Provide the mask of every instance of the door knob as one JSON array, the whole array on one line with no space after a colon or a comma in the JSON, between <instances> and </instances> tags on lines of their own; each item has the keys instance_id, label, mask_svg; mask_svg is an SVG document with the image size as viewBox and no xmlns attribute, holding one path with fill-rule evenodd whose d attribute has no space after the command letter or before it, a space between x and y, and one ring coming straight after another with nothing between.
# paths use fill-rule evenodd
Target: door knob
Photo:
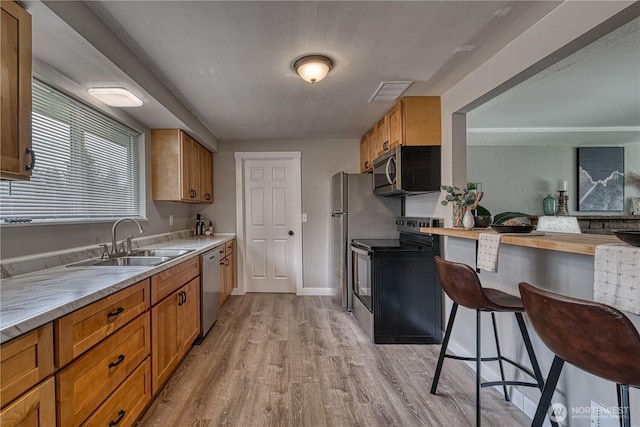
<instances>
[{"instance_id":1,"label":"door knob","mask_svg":"<svg viewBox=\"0 0 640 427\"><path fill-rule=\"evenodd\" d=\"M290 230L289 233L288 231L289 236L293 236L294 234L294 232Z\"/></svg>"}]
</instances>

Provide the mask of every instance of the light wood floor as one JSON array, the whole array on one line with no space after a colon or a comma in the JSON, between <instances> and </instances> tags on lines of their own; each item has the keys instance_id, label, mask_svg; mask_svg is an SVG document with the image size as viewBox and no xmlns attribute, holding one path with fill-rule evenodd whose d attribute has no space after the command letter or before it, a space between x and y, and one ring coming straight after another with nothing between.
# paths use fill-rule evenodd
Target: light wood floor
<instances>
[{"instance_id":1,"label":"light wood floor","mask_svg":"<svg viewBox=\"0 0 640 427\"><path fill-rule=\"evenodd\" d=\"M219 319L202 344L194 347L141 420L140 426L296 426L473 426L475 422L474 374L465 364L448 359L445 363L437 395L431 395L429 391L440 345L372 345L351 314L339 310L330 297L297 297L293 295L248 294L230 298L223 308ZM531 422L514 406L493 389L483 389L483 426L514 426L527 425Z\"/></svg>"}]
</instances>

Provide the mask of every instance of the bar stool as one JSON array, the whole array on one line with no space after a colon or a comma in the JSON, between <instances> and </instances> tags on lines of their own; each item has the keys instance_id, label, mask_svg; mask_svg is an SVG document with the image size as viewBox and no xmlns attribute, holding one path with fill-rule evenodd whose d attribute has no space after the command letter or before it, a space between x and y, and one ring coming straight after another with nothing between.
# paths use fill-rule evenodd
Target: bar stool
<instances>
[{"instance_id":1,"label":"bar stool","mask_svg":"<svg viewBox=\"0 0 640 427\"><path fill-rule=\"evenodd\" d=\"M481 401L480 394L481 388L502 385L506 400L509 401L506 385L512 385L538 387L541 391L544 386L544 380L537 361L522 315L524 309L521 299L496 289L483 288L475 271L468 265L444 260L437 256L435 258L436 268L442 287L453 303L431 388L431 393L435 395L443 364L445 358L476 362L476 426L481 426ZM514 313L534 372L518 363L505 357L501 353L496 327L495 312L509 312ZM450 338L457 310L459 305L472 309L476 311L476 357L463 357L452 355L446 353L448 342ZM497 353L497 357L481 357L481 312L490 312L491 316ZM501 375L501 381L481 382L481 365L482 361L498 361ZM511 364L533 378L537 382L509 381L505 380L504 373L503 361Z\"/></svg>"},{"instance_id":2,"label":"bar stool","mask_svg":"<svg viewBox=\"0 0 640 427\"><path fill-rule=\"evenodd\" d=\"M563 366L567 362L587 372L616 383L621 426L630 427L629 394L629 386L640 387L640 334L628 318L620 311L612 307L591 301L568 297L541 290L525 282L518 284L529 321L542 341L555 354L546 383L531 426L542 426Z\"/></svg>"}]
</instances>

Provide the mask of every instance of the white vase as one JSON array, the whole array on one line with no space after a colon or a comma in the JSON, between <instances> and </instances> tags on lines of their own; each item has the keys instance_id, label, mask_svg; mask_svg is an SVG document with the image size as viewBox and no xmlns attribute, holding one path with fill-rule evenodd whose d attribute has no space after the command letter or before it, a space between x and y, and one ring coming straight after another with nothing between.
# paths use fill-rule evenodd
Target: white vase
<instances>
[{"instance_id":1,"label":"white vase","mask_svg":"<svg viewBox=\"0 0 640 427\"><path fill-rule=\"evenodd\" d=\"M463 217L462 222L463 227L466 229L472 229L474 225L475 222L470 210L466 210Z\"/></svg>"}]
</instances>

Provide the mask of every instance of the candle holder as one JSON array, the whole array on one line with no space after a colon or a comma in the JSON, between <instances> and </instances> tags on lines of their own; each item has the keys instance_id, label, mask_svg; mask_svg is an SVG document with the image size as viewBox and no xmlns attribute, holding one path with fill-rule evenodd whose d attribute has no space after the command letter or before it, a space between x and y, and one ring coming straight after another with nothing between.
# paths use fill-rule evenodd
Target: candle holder
<instances>
[{"instance_id":1,"label":"candle holder","mask_svg":"<svg viewBox=\"0 0 640 427\"><path fill-rule=\"evenodd\" d=\"M567 205L568 207L568 198L567 191L561 190L558 191L559 194L558 201L558 208L556 214L556 216L567 216L568 214Z\"/></svg>"}]
</instances>

